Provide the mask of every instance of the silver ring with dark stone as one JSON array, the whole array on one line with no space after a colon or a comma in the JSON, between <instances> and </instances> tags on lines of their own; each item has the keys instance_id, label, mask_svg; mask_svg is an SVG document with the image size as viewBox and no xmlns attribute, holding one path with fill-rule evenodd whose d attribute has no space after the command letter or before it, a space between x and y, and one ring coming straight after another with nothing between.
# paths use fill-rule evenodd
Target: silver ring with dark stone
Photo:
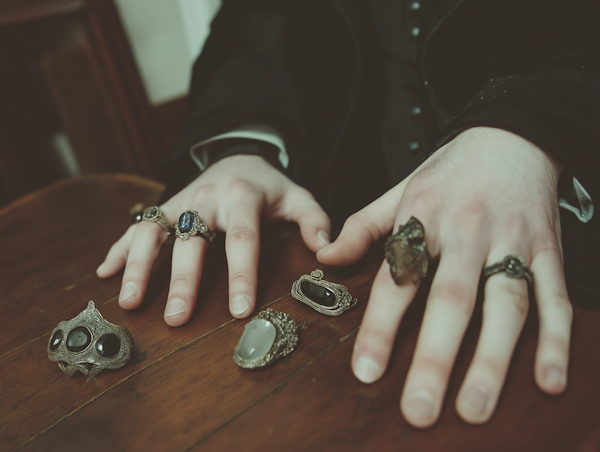
<instances>
[{"instance_id":1,"label":"silver ring with dark stone","mask_svg":"<svg viewBox=\"0 0 600 452\"><path fill-rule=\"evenodd\" d=\"M529 284L532 284L534 275L532 271L526 266L523 258L516 255L508 255L501 261L486 267L484 267L483 272L484 276L488 277L497 273L506 273L506 275L512 278L525 278Z\"/></svg>"},{"instance_id":2,"label":"silver ring with dark stone","mask_svg":"<svg viewBox=\"0 0 600 452\"><path fill-rule=\"evenodd\" d=\"M162 227L169 236L173 230L172 226L166 219L160 207L156 206L149 206L145 211L142 217L142 221L147 222L152 222L156 223Z\"/></svg>"},{"instance_id":3,"label":"silver ring with dark stone","mask_svg":"<svg viewBox=\"0 0 600 452\"><path fill-rule=\"evenodd\" d=\"M357 299L353 297L345 286L327 281L323 280L323 272L320 270L315 270L309 275L303 275L296 281L293 284L291 293L293 297L320 313L331 316L339 316L348 309L356 305Z\"/></svg>"},{"instance_id":4,"label":"silver ring with dark stone","mask_svg":"<svg viewBox=\"0 0 600 452\"><path fill-rule=\"evenodd\" d=\"M385 256L387 261L390 266L390 272L394 282L398 285L403 285L411 282L415 284L423 277L427 276L428 266L431 258L426 246L424 227L421 222L412 216L405 225L399 225L397 232L389 237L385 244Z\"/></svg>"},{"instance_id":5,"label":"silver ring with dark stone","mask_svg":"<svg viewBox=\"0 0 600 452\"><path fill-rule=\"evenodd\" d=\"M210 230L206 224L201 220L197 211L193 210L186 210L181 214L175 227L176 233L176 237L185 240L193 236L199 236L205 239L210 243L212 243L216 237L216 233Z\"/></svg>"},{"instance_id":6,"label":"silver ring with dark stone","mask_svg":"<svg viewBox=\"0 0 600 452\"><path fill-rule=\"evenodd\" d=\"M267 366L276 360L291 353L294 349L298 342L297 326L294 320L287 314L270 309L261 312L246 324L244 331L234 351L234 360L240 367L251 369Z\"/></svg>"},{"instance_id":7,"label":"silver ring with dark stone","mask_svg":"<svg viewBox=\"0 0 600 452\"><path fill-rule=\"evenodd\" d=\"M56 362L62 371L70 378L78 371L89 377L93 377L105 369L116 369L125 365L129 360L133 352L133 338L126 328L113 324L105 320L96 308L93 301L89 301L87 308L70 321L61 321L51 334L47 349L48 356L51 361Z\"/></svg>"}]
</instances>

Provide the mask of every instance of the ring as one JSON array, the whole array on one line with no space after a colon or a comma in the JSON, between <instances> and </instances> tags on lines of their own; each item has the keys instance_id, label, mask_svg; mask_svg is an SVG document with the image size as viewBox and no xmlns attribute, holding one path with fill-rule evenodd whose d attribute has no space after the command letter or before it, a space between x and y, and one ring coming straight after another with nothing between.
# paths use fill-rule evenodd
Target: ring
<instances>
[{"instance_id":1,"label":"ring","mask_svg":"<svg viewBox=\"0 0 600 452\"><path fill-rule=\"evenodd\" d=\"M213 242L216 236L216 233L210 230L206 224L201 220L197 211L193 210L186 210L181 214L175 227L177 239L178 238L185 240L192 236L200 236L207 240L210 244Z\"/></svg>"},{"instance_id":2,"label":"ring","mask_svg":"<svg viewBox=\"0 0 600 452\"><path fill-rule=\"evenodd\" d=\"M320 270L315 270L309 275L303 275L296 281L293 284L291 293L293 297L309 306L320 313L332 316L338 316L356 304L358 300L351 295L346 287L342 285L323 280L323 272Z\"/></svg>"},{"instance_id":3,"label":"ring","mask_svg":"<svg viewBox=\"0 0 600 452\"><path fill-rule=\"evenodd\" d=\"M111 323L105 320L95 306L94 301L89 301L87 308L70 321L61 321L51 334L47 349L49 359L57 363L60 368L69 378L79 371L88 377L94 377L104 369L116 369L125 365L129 360L133 351L133 340L129 331L125 328Z\"/></svg>"},{"instance_id":4,"label":"ring","mask_svg":"<svg viewBox=\"0 0 600 452\"><path fill-rule=\"evenodd\" d=\"M129 211L131 216L132 224L136 224L142 221L143 215L144 210L143 203L136 203Z\"/></svg>"},{"instance_id":5,"label":"ring","mask_svg":"<svg viewBox=\"0 0 600 452\"><path fill-rule=\"evenodd\" d=\"M246 324L243 334L234 351L234 361L241 367L250 369L267 366L275 360L292 352L298 341L297 328L295 321L287 314L270 309L261 312Z\"/></svg>"},{"instance_id":6,"label":"ring","mask_svg":"<svg viewBox=\"0 0 600 452\"><path fill-rule=\"evenodd\" d=\"M533 284L533 272L526 266L523 258L516 255L508 255L501 261L483 268L483 272L484 276L488 277L494 274L502 272L506 273L508 277L517 278L523 278L527 280L529 284Z\"/></svg>"},{"instance_id":7,"label":"ring","mask_svg":"<svg viewBox=\"0 0 600 452\"><path fill-rule=\"evenodd\" d=\"M388 238L385 245L385 257L390 266L390 272L394 282L398 285L404 285L411 281L416 284L420 278L427 276L428 266L431 259L424 238L425 233L423 225L415 217L411 217L406 225L400 225L397 232Z\"/></svg>"},{"instance_id":8,"label":"ring","mask_svg":"<svg viewBox=\"0 0 600 452\"><path fill-rule=\"evenodd\" d=\"M149 222L154 222L158 224L166 231L167 235L170 235L173 229L172 225L168 223L168 222L164 216L160 207L156 206L151 206L146 209L142 217L142 221Z\"/></svg>"}]
</instances>

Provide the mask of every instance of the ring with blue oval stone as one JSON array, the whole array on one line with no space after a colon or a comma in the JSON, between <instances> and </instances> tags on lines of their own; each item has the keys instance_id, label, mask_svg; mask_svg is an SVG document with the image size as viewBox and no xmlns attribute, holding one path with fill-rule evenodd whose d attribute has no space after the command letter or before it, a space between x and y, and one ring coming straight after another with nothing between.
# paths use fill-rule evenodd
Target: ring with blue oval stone
<instances>
[{"instance_id":1,"label":"ring with blue oval stone","mask_svg":"<svg viewBox=\"0 0 600 452\"><path fill-rule=\"evenodd\" d=\"M292 296L320 313L331 316L338 316L356 304L358 300L351 295L346 287L342 285L323 280L323 272L320 270L315 270L309 275L304 275L294 282L292 288Z\"/></svg>"},{"instance_id":2,"label":"ring with blue oval stone","mask_svg":"<svg viewBox=\"0 0 600 452\"><path fill-rule=\"evenodd\" d=\"M176 237L185 240L193 236L199 236L212 243L216 237L216 233L210 230L206 224L201 220L197 211L193 210L186 210L181 214L175 227L176 233Z\"/></svg>"}]
</instances>

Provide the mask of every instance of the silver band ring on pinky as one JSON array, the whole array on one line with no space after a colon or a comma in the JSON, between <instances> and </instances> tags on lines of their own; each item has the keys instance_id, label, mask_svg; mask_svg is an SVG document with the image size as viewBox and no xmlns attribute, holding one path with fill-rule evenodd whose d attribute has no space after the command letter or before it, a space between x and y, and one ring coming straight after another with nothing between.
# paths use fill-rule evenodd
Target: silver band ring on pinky
<instances>
[{"instance_id":1,"label":"silver band ring on pinky","mask_svg":"<svg viewBox=\"0 0 600 452\"><path fill-rule=\"evenodd\" d=\"M507 276L514 278L525 278L529 284L532 284L534 275L532 271L526 266L523 258L516 255L508 255L501 261L486 267L484 267L483 272L484 276L488 277L494 274L503 272L507 274Z\"/></svg>"},{"instance_id":2,"label":"silver band ring on pinky","mask_svg":"<svg viewBox=\"0 0 600 452\"><path fill-rule=\"evenodd\" d=\"M206 224L201 220L197 211L193 210L186 210L181 214L175 227L176 233L176 237L185 240L193 236L198 236L203 238L212 244L216 236L216 233L210 230Z\"/></svg>"}]
</instances>

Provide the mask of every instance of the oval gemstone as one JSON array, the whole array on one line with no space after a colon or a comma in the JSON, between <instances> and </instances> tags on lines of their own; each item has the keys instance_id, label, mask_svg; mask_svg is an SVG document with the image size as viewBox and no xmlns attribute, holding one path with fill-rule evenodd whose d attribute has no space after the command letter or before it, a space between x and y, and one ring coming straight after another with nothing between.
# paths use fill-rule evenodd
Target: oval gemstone
<instances>
[{"instance_id":1,"label":"oval gemstone","mask_svg":"<svg viewBox=\"0 0 600 452\"><path fill-rule=\"evenodd\" d=\"M240 340L235 350L238 356L245 360L258 360L266 356L275 341L276 333L276 329L272 323L263 319L255 319L248 323Z\"/></svg>"},{"instance_id":2,"label":"oval gemstone","mask_svg":"<svg viewBox=\"0 0 600 452\"><path fill-rule=\"evenodd\" d=\"M326 288L316 284L309 281L302 281L300 285L300 289L304 295L314 302L323 306L329 307L333 307L336 302L336 298L333 292Z\"/></svg>"},{"instance_id":3,"label":"oval gemstone","mask_svg":"<svg viewBox=\"0 0 600 452\"><path fill-rule=\"evenodd\" d=\"M57 330L54 334L51 340L50 345L50 349L51 351L55 351L60 345L63 339L63 334L62 330Z\"/></svg>"},{"instance_id":4,"label":"oval gemstone","mask_svg":"<svg viewBox=\"0 0 600 452\"><path fill-rule=\"evenodd\" d=\"M187 233L191 231L194 223L194 216L193 212L187 211L180 216L178 223L179 231L182 233Z\"/></svg>"},{"instance_id":5,"label":"oval gemstone","mask_svg":"<svg viewBox=\"0 0 600 452\"><path fill-rule=\"evenodd\" d=\"M158 208L155 206L153 206L146 209L144 216L147 218L152 218L158 215Z\"/></svg>"},{"instance_id":6,"label":"oval gemstone","mask_svg":"<svg viewBox=\"0 0 600 452\"><path fill-rule=\"evenodd\" d=\"M67 349L72 352L79 352L84 350L88 347L91 342L91 334L89 330L85 327L79 326L70 331L67 338Z\"/></svg>"},{"instance_id":7,"label":"oval gemstone","mask_svg":"<svg viewBox=\"0 0 600 452\"><path fill-rule=\"evenodd\" d=\"M121 345L121 341L116 335L112 334L107 334L100 337L96 343L96 350L99 355L105 357L112 357L116 356L119 352Z\"/></svg>"}]
</instances>

